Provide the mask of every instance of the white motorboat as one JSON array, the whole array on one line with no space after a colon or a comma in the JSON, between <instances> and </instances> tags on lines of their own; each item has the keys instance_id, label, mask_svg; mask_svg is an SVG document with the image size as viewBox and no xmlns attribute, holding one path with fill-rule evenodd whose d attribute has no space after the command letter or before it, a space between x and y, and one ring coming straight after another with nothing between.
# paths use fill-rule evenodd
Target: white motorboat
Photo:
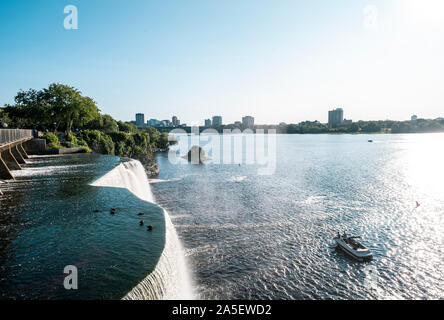
<instances>
[{"instance_id":1,"label":"white motorboat","mask_svg":"<svg viewBox=\"0 0 444 320\"><path fill-rule=\"evenodd\" d=\"M346 253L346 254L359 261L367 261L372 260L373 256L369 249L360 243L356 239L361 238L358 236L347 236L345 232L342 236L338 233L334 239L338 247Z\"/></svg>"}]
</instances>

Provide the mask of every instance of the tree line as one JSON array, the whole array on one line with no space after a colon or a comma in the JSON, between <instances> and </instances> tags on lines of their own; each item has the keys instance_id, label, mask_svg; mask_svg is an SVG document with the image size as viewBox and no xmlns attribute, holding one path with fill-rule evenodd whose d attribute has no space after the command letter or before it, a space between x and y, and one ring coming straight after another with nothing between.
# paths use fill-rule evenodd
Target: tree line
<instances>
[{"instance_id":1,"label":"tree line","mask_svg":"<svg viewBox=\"0 0 444 320\"><path fill-rule=\"evenodd\" d=\"M139 130L134 124L115 120L109 114L101 114L96 102L92 98L85 96L76 88L64 84L54 83L40 90L30 89L26 91L20 90L14 98L14 104L0 108L0 119L3 125L7 124L8 127L24 129L35 129L44 132L44 136L50 148L81 147L88 151L94 151L98 153L136 158L150 158L154 150L168 148L168 133L161 133L154 128L148 127Z\"/></svg>"},{"instance_id":2,"label":"tree line","mask_svg":"<svg viewBox=\"0 0 444 320\"><path fill-rule=\"evenodd\" d=\"M264 125L256 125L252 128L241 125L239 126L232 124L210 127L222 133L227 129L233 130L236 129L242 130L251 129L254 131L261 129L266 133L271 129L276 130L276 133L283 134L321 134L348 133L353 134L364 133L368 134L373 133L390 133L394 134L407 133L425 133L444 132L444 120L417 119L413 121L394 121L390 120L378 121L361 121L343 124L335 127L329 125L318 121L307 121L296 124ZM201 131L207 129L202 126ZM187 131L191 131L189 127Z\"/></svg>"},{"instance_id":3,"label":"tree line","mask_svg":"<svg viewBox=\"0 0 444 320\"><path fill-rule=\"evenodd\" d=\"M307 121L296 124L264 125L254 125L253 127L231 124L207 127L199 127L200 132L209 129L215 130L221 134L226 130L239 130L243 132L248 129L252 129L255 132L260 129L266 133L270 130L275 130L279 134L331 134L338 133L347 134L345 133L353 134L364 133L368 134L373 133L390 133L394 134L407 133L425 133L444 132L444 120L438 119L433 120L427 119L418 119L413 121L394 121L390 120L378 121L360 121L351 123L347 123L334 127L318 121ZM179 128L189 133L193 131L191 127ZM160 128L167 132L175 128Z\"/></svg>"},{"instance_id":4,"label":"tree line","mask_svg":"<svg viewBox=\"0 0 444 320\"><path fill-rule=\"evenodd\" d=\"M319 122L304 122L297 124L291 124L282 126L281 133L298 134L336 133L391 133L395 134L404 133L423 133L444 132L444 120L435 120L419 119L414 121L394 121L390 120L378 121L360 121L341 125L336 127L332 127L327 124L323 124Z\"/></svg>"}]
</instances>

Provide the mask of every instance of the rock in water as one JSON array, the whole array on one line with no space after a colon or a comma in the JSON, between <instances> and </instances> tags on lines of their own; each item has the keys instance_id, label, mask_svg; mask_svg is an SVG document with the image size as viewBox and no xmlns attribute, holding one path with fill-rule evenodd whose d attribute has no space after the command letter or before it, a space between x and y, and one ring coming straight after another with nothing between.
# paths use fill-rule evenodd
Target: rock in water
<instances>
[{"instance_id":1,"label":"rock in water","mask_svg":"<svg viewBox=\"0 0 444 320\"><path fill-rule=\"evenodd\" d=\"M197 145L193 146L184 158L185 158L190 162L194 164L203 164L205 160L210 160L208 159L210 158L206 157L205 152L200 146L195 146Z\"/></svg>"},{"instance_id":2,"label":"rock in water","mask_svg":"<svg viewBox=\"0 0 444 320\"><path fill-rule=\"evenodd\" d=\"M147 174L148 178L153 178L159 175L159 169L158 165L154 159L152 153L150 153L145 155L134 157L141 162Z\"/></svg>"}]
</instances>

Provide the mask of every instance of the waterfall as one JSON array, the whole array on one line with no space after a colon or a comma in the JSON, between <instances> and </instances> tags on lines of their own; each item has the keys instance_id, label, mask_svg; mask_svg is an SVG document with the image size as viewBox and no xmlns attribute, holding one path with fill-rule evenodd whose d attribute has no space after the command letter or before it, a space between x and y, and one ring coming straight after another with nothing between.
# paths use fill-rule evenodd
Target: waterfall
<instances>
[{"instance_id":1,"label":"waterfall","mask_svg":"<svg viewBox=\"0 0 444 320\"><path fill-rule=\"evenodd\" d=\"M112 170L91 184L95 186L125 188L132 192L135 195L143 200L154 203L154 197L151 191L150 185L144 169L140 162L136 160L132 160L120 164Z\"/></svg>"},{"instance_id":2,"label":"waterfall","mask_svg":"<svg viewBox=\"0 0 444 320\"><path fill-rule=\"evenodd\" d=\"M193 293L190 276L186 263L183 249L174 227L166 210L163 209L165 220L165 246L157 264L154 270L134 288L122 298L126 300L157 299L175 300L178 299L193 299ZM141 163L136 160L132 160L120 164L115 168L91 184L95 186L125 188L141 199L150 202L155 203L155 202L146 173Z\"/></svg>"}]
</instances>

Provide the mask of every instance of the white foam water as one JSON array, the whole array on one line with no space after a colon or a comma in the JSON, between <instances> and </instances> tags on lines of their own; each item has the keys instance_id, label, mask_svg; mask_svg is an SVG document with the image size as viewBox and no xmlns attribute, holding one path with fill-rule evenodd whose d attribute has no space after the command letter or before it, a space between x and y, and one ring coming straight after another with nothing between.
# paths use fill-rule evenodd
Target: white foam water
<instances>
[{"instance_id":1,"label":"white foam water","mask_svg":"<svg viewBox=\"0 0 444 320\"><path fill-rule=\"evenodd\" d=\"M182 179L180 178L174 178L172 179L165 180L159 179L150 179L149 182L151 184L161 183L172 182L179 181Z\"/></svg>"},{"instance_id":2,"label":"white foam water","mask_svg":"<svg viewBox=\"0 0 444 320\"><path fill-rule=\"evenodd\" d=\"M226 181L231 182L241 182L246 180L247 178L247 176L234 176L230 178Z\"/></svg>"},{"instance_id":3,"label":"white foam water","mask_svg":"<svg viewBox=\"0 0 444 320\"><path fill-rule=\"evenodd\" d=\"M131 160L120 164L112 170L107 173L103 176L92 183L93 186L125 188L141 199L147 201L154 203L154 198L151 191L149 182L144 169L140 162L136 160Z\"/></svg>"},{"instance_id":4,"label":"white foam water","mask_svg":"<svg viewBox=\"0 0 444 320\"><path fill-rule=\"evenodd\" d=\"M185 260L184 251L167 211L163 208L165 220L165 247L154 270L134 288L122 298L126 300L143 300L150 299L160 300L193 299L194 297L190 274ZM129 190L140 199L154 203L155 202L145 170L140 162L136 160L132 160L121 164L91 184L95 186L125 188Z\"/></svg>"}]
</instances>

